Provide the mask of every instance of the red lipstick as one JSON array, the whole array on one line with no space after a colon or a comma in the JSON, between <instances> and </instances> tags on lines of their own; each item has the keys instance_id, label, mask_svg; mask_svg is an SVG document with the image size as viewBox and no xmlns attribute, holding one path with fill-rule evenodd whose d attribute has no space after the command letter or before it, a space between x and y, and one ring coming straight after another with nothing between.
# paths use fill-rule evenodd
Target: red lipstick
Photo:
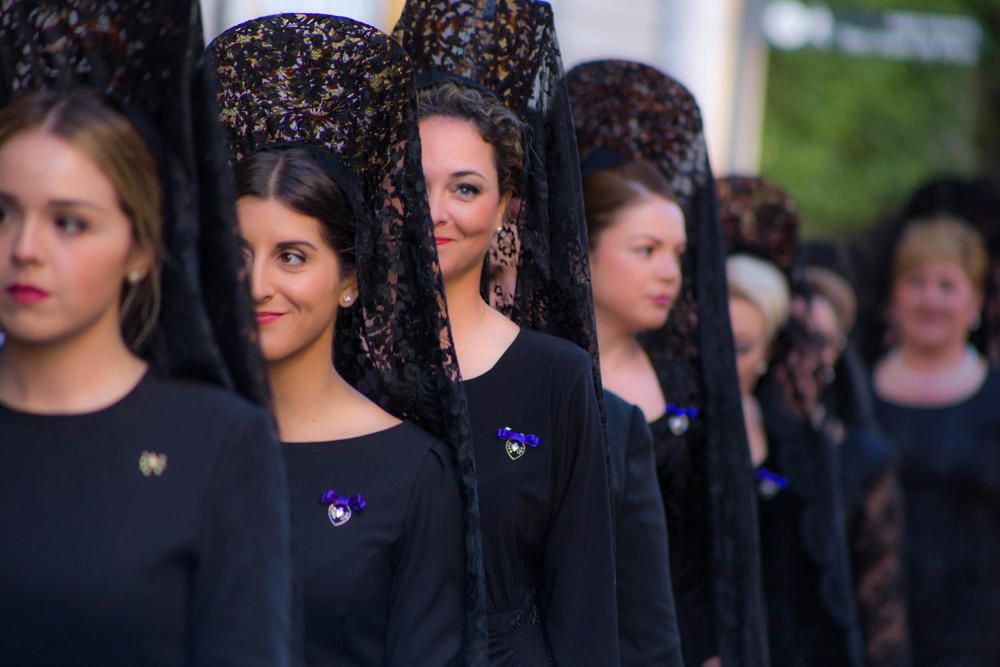
<instances>
[{"instance_id":1,"label":"red lipstick","mask_svg":"<svg viewBox=\"0 0 1000 667\"><path fill-rule=\"evenodd\" d=\"M441 237L435 237L435 241L437 246L442 246L451 243L453 239Z\"/></svg>"},{"instance_id":2,"label":"red lipstick","mask_svg":"<svg viewBox=\"0 0 1000 667\"><path fill-rule=\"evenodd\" d=\"M256 320L259 325L264 325L272 323L284 315L284 313L266 312L256 312L255 315Z\"/></svg>"},{"instance_id":3,"label":"red lipstick","mask_svg":"<svg viewBox=\"0 0 1000 667\"><path fill-rule=\"evenodd\" d=\"M50 296L48 292L32 285L16 283L7 288L7 292L16 303L27 305L38 303L45 300Z\"/></svg>"}]
</instances>

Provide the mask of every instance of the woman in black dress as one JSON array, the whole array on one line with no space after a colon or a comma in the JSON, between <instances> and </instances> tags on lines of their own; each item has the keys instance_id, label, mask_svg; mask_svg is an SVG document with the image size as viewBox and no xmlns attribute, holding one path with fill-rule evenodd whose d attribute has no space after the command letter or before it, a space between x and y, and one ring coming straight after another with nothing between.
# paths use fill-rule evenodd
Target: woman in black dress
<instances>
[{"instance_id":1,"label":"woman in black dress","mask_svg":"<svg viewBox=\"0 0 1000 667\"><path fill-rule=\"evenodd\" d=\"M468 423L448 327L420 173L412 71L403 50L376 29L336 16L284 14L253 20L226 31L210 45L221 84L219 102L234 154L239 197L237 208L264 355L274 393L275 411L289 475L297 593L306 665L425 665L478 664L482 659L481 572L472 558L467 579L462 507L475 507L474 467L468 442ZM467 526L470 558L481 557L474 521ZM451 448L415 424L451 441ZM466 468L460 475L456 453Z\"/></svg>"},{"instance_id":2,"label":"woman in black dress","mask_svg":"<svg viewBox=\"0 0 1000 667\"><path fill-rule=\"evenodd\" d=\"M663 326L681 287L680 263L686 244L684 217L664 177L651 162L633 162L613 167L594 164L600 156L593 156L585 166L583 182L602 367L602 381L638 406L643 422L659 420L666 404L654 369L636 339L636 334ZM649 455L647 475L655 490L650 499L657 506L646 509L636 506L623 509L637 516L624 516L616 511L620 629L623 635L622 664L682 664L670 577L665 523L659 530L663 539L644 544L635 543L641 533L622 535L622 524L664 515L663 500L658 490L656 456ZM612 457L612 475L617 510L620 485L616 469L620 464L615 418L622 410L612 410L616 397L608 407L608 428ZM642 623L649 623L651 632L641 632Z\"/></svg>"},{"instance_id":3,"label":"woman in black dress","mask_svg":"<svg viewBox=\"0 0 1000 667\"><path fill-rule=\"evenodd\" d=\"M810 292L807 322L820 347L823 364L819 411L822 429L834 444L842 489L847 536L859 623L863 635L866 667L907 667L912 664L904 595L902 525L903 506L899 486L897 466L891 447L876 419L869 373L849 338L854 322L856 303L853 289L845 276L849 269L842 258L827 251L839 248L822 242L803 245L807 264L803 273Z\"/></svg>"},{"instance_id":4,"label":"woman in black dress","mask_svg":"<svg viewBox=\"0 0 1000 667\"><path fill-rule=\"evenodd\" d=\"M822 430L817 403L820 385L821 355L807 322L808 294L802 281L798 242L799 217L794 202L779 186L757 177L731 177L716 180L721 222L731 254L728 267L734 329L740 334L736 341L742 389L754 392L759 408L750 402L751 447L759 484L759 513L763 575L772 666L864 665L863 648L854 595L841 490L833 443ZM774 332L774 341L753 341L751 322L754 308ZM771 313L782 310L791 315L781 326L782 317Z\"/></svg>"},{"instance_id":5,"label":"woman in black dress","mask_svg":"<svg viewBox=\"0 0 1000 667\"><path fill-rule=\"evenodd\" d=\"M5 3L0 10L0 284L0 326L6 335L0 355L0 498L7 509L0 519L6 542L0 561L0 662L19 665L275 666L288 664L290 586L288 504L282 463L266 413L231 390L257 402L266 399L262 365L255 351L232 216L233 193L225 178L221 134L204 94L207 82L196 3L117 3L113 12L102 4L61 2ZM218 302L229 307L209 313Z\"/></svg>"},{"instance_id":6,"label":"woman in black dress","mask_svg":"<svg viewBox=\"0 0 1000 667\"><path fill-rule=\"evenodd\" d=\"M909 611L914 663L921 666L982 667L1000 662L1000 638L990 624L1000 613L1000 579L996 567L1000 546L997 528L1000 520L1000 375L969 342L970 333L982 326L983 296L991 262L982 236L963 220L941 213L908 222L901 235L892 259L891 305L895 343L874 368L876 412L897 453L904 500L904 539Z\"/></svg>"},{"instance_id":7,"label":"woman in black dress","mask_svg":"<svg viewBox=\"0 0 1000 667\"><path fill-rule=\"evenodd\" d=\"M573 200L575 155L562 140L572 137L551 13L547 2L491 2L408 2L395 33L418 67L429 72L418 98L423 164L456 347L470 407L479 473L491 665L613 665L619 662L607 460L591 356L562 338L528 328L532 327L585 343L594 330L584 295L589 288L579 202ZM504 272L484 275L484 260L501 227L505 265ZM517 325L487 304L479 288L486 282L495 304L509 310ZM531 144L524 142L524 123L532 126Z\"/></svg>"},{"instance_id":8,"label":"woman in black dress","mask_svg":"<svg viewBox=\"0 0 1000 667\"><path fill-rule=\"evenodd\" d=\"M711 176L697 103L688 91L667 76L648 66L625 61L599 61L576 66L568 75L578 139L584 164L588 220L595 232L593 257L602 255L602 236L621 227L601 225L598 217L619 223L626 218L641 226L644 221L630 216L641 204L653 212L659 206L661 223L654 245L645 239L629 250L665 256L652 303L638 303L623 317L614 318L621 326L601 330L605 377L614 377L616 355L604 344L621 341L619 359L630 359L645 382L611 387L643 407L654 436L659 480L670 534L670 564L685 664L767 665L751 472L741 414L727 308L721 239ZM602 290L615 287L595 284L595 300L602 301ZM645 176L646 164L654 165L659 178ZM620 184L609 188L600 180L618 180ZM670 311L666 326L657 325ZM604 191L615 195L600 202Z\"/></svg>"}]
</instances>

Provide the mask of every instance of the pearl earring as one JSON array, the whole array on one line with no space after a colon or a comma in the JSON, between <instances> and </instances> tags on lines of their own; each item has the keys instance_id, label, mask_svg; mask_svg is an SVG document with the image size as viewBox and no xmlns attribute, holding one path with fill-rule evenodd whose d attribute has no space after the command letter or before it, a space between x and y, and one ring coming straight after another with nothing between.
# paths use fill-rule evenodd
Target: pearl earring
<instances>
[{"instance_id":1,"label":"pearl earring","mask_svg":"<svg viewBox=\"0 0 1000 667\"><path fill-rule=\"evenodd\" d=\"M139 282L141 276L138 271L131 271L128 275L128 281L132 286Z\"/></svg>"},{"instance_id":2,"label":"pearl earring","mask_svg":"<svg viewBox=\"0 0 1000 667\"><path fill-rule=\"evenodd\" d=\"M346 305L351 303L353 299L350 295L345 295L343 298L343 303Z\"/></svg>"}]
</instances>

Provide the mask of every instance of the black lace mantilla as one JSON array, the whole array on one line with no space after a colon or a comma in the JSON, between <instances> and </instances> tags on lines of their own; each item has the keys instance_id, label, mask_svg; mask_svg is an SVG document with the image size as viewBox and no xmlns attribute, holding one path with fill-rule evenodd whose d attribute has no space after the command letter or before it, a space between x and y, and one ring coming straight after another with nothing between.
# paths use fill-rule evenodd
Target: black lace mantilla
<instances>
[{"instance_id":1,"label":"black lace mantilla","mask_svg":"<svg viewBox=\"0 0 1000 667\"><path fill-rule=\"evenodd\" d=\"M417 71L461 77L491 91L526 123L527 158L518 196L500 233L496 237L488 257L488 297L491 304L521 326L563 337L590 352L595 361L595 382L601 397L590 281L590 274L576 141L551 6L538 0L409 0L393 33L412 58Z\"/></svg>"},{"instance_id":2,"label":"black lace mantilla","mask_svg":"<svg viewBox=\"0 0 1000 667\"><path fill-rule=\"evenodd\" d=\"M406 55L394 41L374 28L343 18L323 15L285 14L250 21L226 31L209 45L220 82L219 100L235 160L256 151L294 145L311 147L347 195L357 218L355 246L358 271L358 303L338 315L335 362L342 375L364 394L394 414L415 423L452 444L457 453L466 501L466 542L468 553L468 615L465 646L468 665L484 661L486 628L476 477L467 406L461 387L422 174L412 68Z\"/></svg>"},{"instance_id":3,"label":"black lace mantilla","mask_svg":"<svg viewBox=\"0 0 1000 667\"><path fill-rule=\"evenodd\" d=\"M767 664L767 646L764 632L755 497L735 366L724 271L724 253L716 206L714 185L705 142L701 114L695 98L679 82L647 65L621 60L603 60L578 65L568 73L568 87L574 109L577 138L583 159L601 149L629 160L645 160L657 164L670 183L685 214L689 250L682 259L683 286L666 325L643 340L669 401L693 405L704 418L704 427L690 446L705 453L692 461L703 468L708 506L708 544L717 650L724 664L751 667ZM669 371L678 362L695 369L693 382L679 382L682 375Z\"/></svg>"},{"instance_id":4,"label":"black lace mantilla","mask_svg":"<svg viewBox=\"0 0 1000 667\"><path fill-rule=\"evenodd\" d=\"M23 92L36 89L68 90L87 87L104 94L135 123L158 163L163 191L163 232L165 260L162 269L162 301L158 326L142 352L160 374L190 378L230 387L257 403L267 402L266 375L258 351L248 287L240 277L241 255L236 237L233 204L235 194L225 166L225 151L205 58L198 2L137 0L0 0L0 104L5 104Z\"/></svg>"},{"instance_id":5,"label":"black lace mantilla","mask_svg":"<svg viewBox=\"0 0 1000 667\"><path fill-rule=\"evenodd\" d=\"M819 571L817 586L824 609L840 630L836 638L827 634L825 641L833 643L851 665L862 665L862 642L851 578L843 500L831 443L816 423L815 415L819 397L822 362L818 345L806 318L810 294L803 277L799 244L800 219L795 201L781 186L754 176L729 176L716 180L721 223L729 251L755 255L777 266L787 277L793 301L799 302L776 339L767 377L761 382L761 404L765 412L768 432L773 435L771 458L782 461L781 473L789 479L789 492L797 495L801 502L798 531L789 528L788 535L801 535L800 552L809 558ZM794 610L799 600L776 601Z\"/></svg>"},{"instance_id":6,"label":"black lace mantilla","mask_svg":"<svg viewBox=\"0 0 1000 667\"><path fill-rule=\"evenodd\" d=\"M802 258L799 252L800 220L796 203L786 191L773 182L754 176L727 176L715 180L720 218L728 252L754 255L772 263L783 272L788 282L793 303L787 323L778 333L768 371L783 387L793 412L802 417L809 417L816 408L821 387L822 369L821 349L808 324L806 306L811 296L804 278Z\"/></svg>"}]
</instances>

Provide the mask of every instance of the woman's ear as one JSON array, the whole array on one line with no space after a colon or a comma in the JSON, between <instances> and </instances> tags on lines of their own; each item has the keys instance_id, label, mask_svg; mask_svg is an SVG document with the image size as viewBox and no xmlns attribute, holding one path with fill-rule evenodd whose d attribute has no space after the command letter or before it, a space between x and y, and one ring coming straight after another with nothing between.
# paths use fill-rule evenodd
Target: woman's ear
<instances>
[{"instance_id":1,"label":"woman's ear","mask_svg":"<svg viewBox=\"0 0 1000 667\"><path fill-rule=\"evenodd\" d=\"M494 226L497 232L501 229L506 219L516 220L519 215L521 200L513 196L513 192L508 191L503 193L500 199Z\"/></svg>"},{"instance_id":2,"label":"woman's ear","mask_svg":"<svg viewBox=\"0 0 1000 667\"><path fill-rule=\"evenodd\" d=\"M138 282L146 277L154 268L154 254L151 249L142 247L134 246L131 251L127 260L125 270L124 280L132 282ZM139 280L131 280L135 276L139 276Z\"/></svg>"},{"instance_id":3,"label":"woman's ear","mask_svg":"<svg viewBox=\"0 0 1000 667\"><path fill-rule=\"evenodd\" d=\"M341 280L339 303L339 307L344 308L350 308L356 303L358 295L357 284L357 274L352 272Z\"/></svg>"}]
</instances>

